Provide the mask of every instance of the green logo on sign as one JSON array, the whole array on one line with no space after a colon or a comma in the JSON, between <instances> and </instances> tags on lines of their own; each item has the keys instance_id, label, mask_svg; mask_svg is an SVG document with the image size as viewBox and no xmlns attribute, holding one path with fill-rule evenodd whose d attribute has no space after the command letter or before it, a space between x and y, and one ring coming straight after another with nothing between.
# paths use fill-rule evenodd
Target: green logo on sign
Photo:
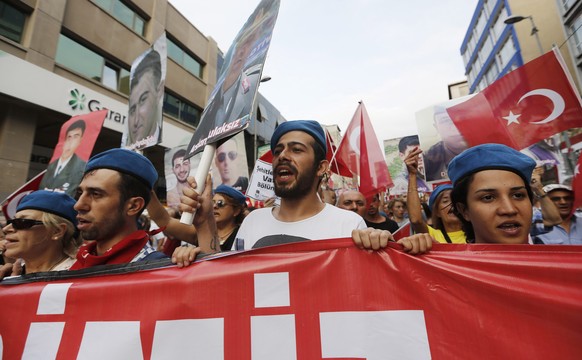
<instances>
[{"instance_id":1,"label":"green logo on sign","mask_svg":"<svg viewBox=\"0 0 582 360\"><path fill-rule=\"evenodd\" d=\"M85 105L86 98L84 94L80 93L78 89L74 89L70 91L71 99L68 103L70 103L69 104L73 110L78 110L76 109L82 110L84 109Z\"/></svg>"}]
</instances>

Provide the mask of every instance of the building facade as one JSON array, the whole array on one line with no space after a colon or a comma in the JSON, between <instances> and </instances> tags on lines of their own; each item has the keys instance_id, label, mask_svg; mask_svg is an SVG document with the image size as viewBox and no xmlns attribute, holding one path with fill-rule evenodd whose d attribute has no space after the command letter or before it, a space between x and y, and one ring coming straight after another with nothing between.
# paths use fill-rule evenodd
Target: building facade
<instances>
[{"instance_id":1,"label":"building facade","mask_svg":"<svg viewBox=\"0 0 582 360\"><path fill-rule=\"evenodd\" d=\"M558 46L580 90L580 83L574 63L570 54L570 49L565 45L566 37L563 26L562 18L555 0L479 0L460 49L463 59L470 93L478 92L512 70L550 50L554 44ZM505 23L508 18L515 15L523 16L523 20L509 25Z\"/></svg>"},{"instance_id":2,"label":"building facade","mask_svg":"<svg viewBox=\"0 0 582 360\"><path fill-rule=\"evenodd\" d=\"M142 152L153 162L160 174L158 192L161 198L165 198L164 167L164 153L168 149L188 142L197 125L208 98L216 83L223 59L222 53L213 39L204 35L166 0L0 0L0 153L0 165L4 170L0 175L0 200L46 168L57 142L61 125L72 116L102 109L109 110L101 133L92 154L119 147L128 110L129 76L132 61L166 32L168 57L163 106L163 128L161 144L146 149ZM256 112L247 136L255 139L253 146L269 139L277 123L284 120L277 110L261 96L261 101Z\"/></svg>"},{"instance_id":3,"label":"building facade","mask_svg":"<svg viewBox=\"0 0 582 360\"><path fill-rule=\"evenodd\" d=\"M573 74L576 80L582 79L582 0L556 0L564 30L568 40L567 42L571 56L570 59L574 65L575 74Z\"/></svg>"}]
</instances>

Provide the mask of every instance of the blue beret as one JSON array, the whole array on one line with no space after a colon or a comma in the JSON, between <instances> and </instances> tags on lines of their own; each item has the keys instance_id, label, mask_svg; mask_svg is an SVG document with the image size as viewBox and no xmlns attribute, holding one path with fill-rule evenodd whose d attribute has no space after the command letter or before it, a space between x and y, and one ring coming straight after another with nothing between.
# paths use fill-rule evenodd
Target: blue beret
<instances>
[{"instance_id":1,"label":"blue beret","mask_svg":"<svg viewBox=\"0 0 582 360\"><path fill-rule=\"evenodd\" d=\"M467 149L452 159L448 166L448 175L455 186L460 179L480 171L494 169L505 170L513 172L520 176L526 184L529 184L533 170L536 166L536 162L531 158L516 150L505 145L492 143L490 144L483 144Z\"/></svg>"},{"instance_id":2,"label":"blue beret","mask_svg":"<svg viewBox=\"0 0 582 360\"><path fill-rule=\"evenodd\" d=\"M50 213L66 219L72 222L75 227L77 226L77 211L74 210L74 206L76 202L72 197L64 193L42 190L38 190L27 195L21 200L17 207L16 211L18 212L22 210L29 209Z\"/></svg>"},{"instance_id":3,"label":"blue beret","mask_svg":"<svg viewBox=\"0 0 582 360\"><path fill-rule=\"evenodd\" d=\"M326 137L325 132L322 126L317 122L313 120L295 120L293 121L288 121L284 122L277 127L274 132L271 139L271 151L273 151L281 137L288 132L293 131L302 131L307 133L313 137L317 143L319 143L323 149L325 154L327 154L327 150Z\"/></svg>"},{"instance_id":4,"label":"blue beret","mask_svg":"<svg viewBox=\"0 0 582 360\"><path fill-rule=\"evenodd\" d=\"M245 195L241 192L229 186L222 184L223 185L219 185L215 190L214 193L218 193L226 195L230 197L237 203L241 205L245 205L246 203L246 199Z\"/></svg>"},{"instance_id":5,"label":"blue beret","mask_svg":"<svg viewBox=\"0 0 582 360\"><path fill-rule=\"evenodd\" d=\"M136 178L147 186L151 191L158 177L158 173L152 163L144 156L135 152L125 149L115 148L103 152L92 157L87 164L85 170L85 174L96 169L109 169L124 173Z\"/></svg>"},{"instance_id":6,"label":"blue beret","mask_svg":"<svg viewBox=\"0 0 582 360\"><path fill-rule=\"evenodd\" d=\"M431 210L435 204L437 198L443 191L448 190L452 190L453 186L450 184L443 184L445 185L440 185L434 190L430 196L428 205Z\"/></svg>"}]
</instances>

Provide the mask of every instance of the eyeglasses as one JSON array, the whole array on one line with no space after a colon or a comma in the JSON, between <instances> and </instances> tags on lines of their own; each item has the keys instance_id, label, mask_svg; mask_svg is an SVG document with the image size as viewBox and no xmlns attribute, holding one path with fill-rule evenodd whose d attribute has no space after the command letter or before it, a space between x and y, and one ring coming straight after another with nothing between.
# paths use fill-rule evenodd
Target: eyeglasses
<instances>
[{"instance_id":1,"label":"eyeglasses","mask_svg":"<svg viewBox=\"0 0 582 360\"><path fill-rule=\"evenodd\" d=\"M16 219L11 219L7 221L7 225L11 224L14 229L19 230L24 230L32 228L34 226L39 225L43 225L45 224L41 221L32 219L20 218L14 218Z\"/></svg>"},{"instance_id":2,"label":"eyeglasses","mask_svg":"<svg viewBox=\"0 0 582 360\"><path fill-rule=\"evenodd\" d=\"M231 151L227 153L225 153L223 152L218 154L217 157L217 158L219 162L224 162L226 159L227 154L228 156L228 158L232 161L236 159L238 155L239 154L235 151Z\"/></svg>"},{"instance_id":3,"label":"eyeglasses","mask_svg":"<svg viewBox=\"0 0 582 360\"><path fill-rule=\"evenodd\" d=\"M213 199L213 205L217 207L218 208L222 208L229 205L233 206L233 204L227 203L227 202L223 200L219 200L215 201Z\"/></svg>"}]
</instances>

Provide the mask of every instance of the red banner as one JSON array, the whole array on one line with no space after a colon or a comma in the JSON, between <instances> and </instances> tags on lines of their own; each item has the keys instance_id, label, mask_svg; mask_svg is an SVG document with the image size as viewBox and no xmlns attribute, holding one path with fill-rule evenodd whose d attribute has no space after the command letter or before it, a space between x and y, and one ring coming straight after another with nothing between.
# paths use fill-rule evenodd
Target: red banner
<instances>
[{"instance_id":1,"label":"red banner","mask_svg":"<svg viewBox=\"0 0 582 360\"><path fill-rule=\"evenodd\" d=\"M174 359L179 358L222 359L450 359L577 359L582 358L582 247L568 246L436 244L428 255L410 256L399 250L395 244L383 251L369 252L356 249L350 239L298 243L254 250L198 263L182 270L174 267L116 275L95 274L91 277L1 286L0 301L5 309L0 324L2 358Z\"/></svg>"}]
</instances>

